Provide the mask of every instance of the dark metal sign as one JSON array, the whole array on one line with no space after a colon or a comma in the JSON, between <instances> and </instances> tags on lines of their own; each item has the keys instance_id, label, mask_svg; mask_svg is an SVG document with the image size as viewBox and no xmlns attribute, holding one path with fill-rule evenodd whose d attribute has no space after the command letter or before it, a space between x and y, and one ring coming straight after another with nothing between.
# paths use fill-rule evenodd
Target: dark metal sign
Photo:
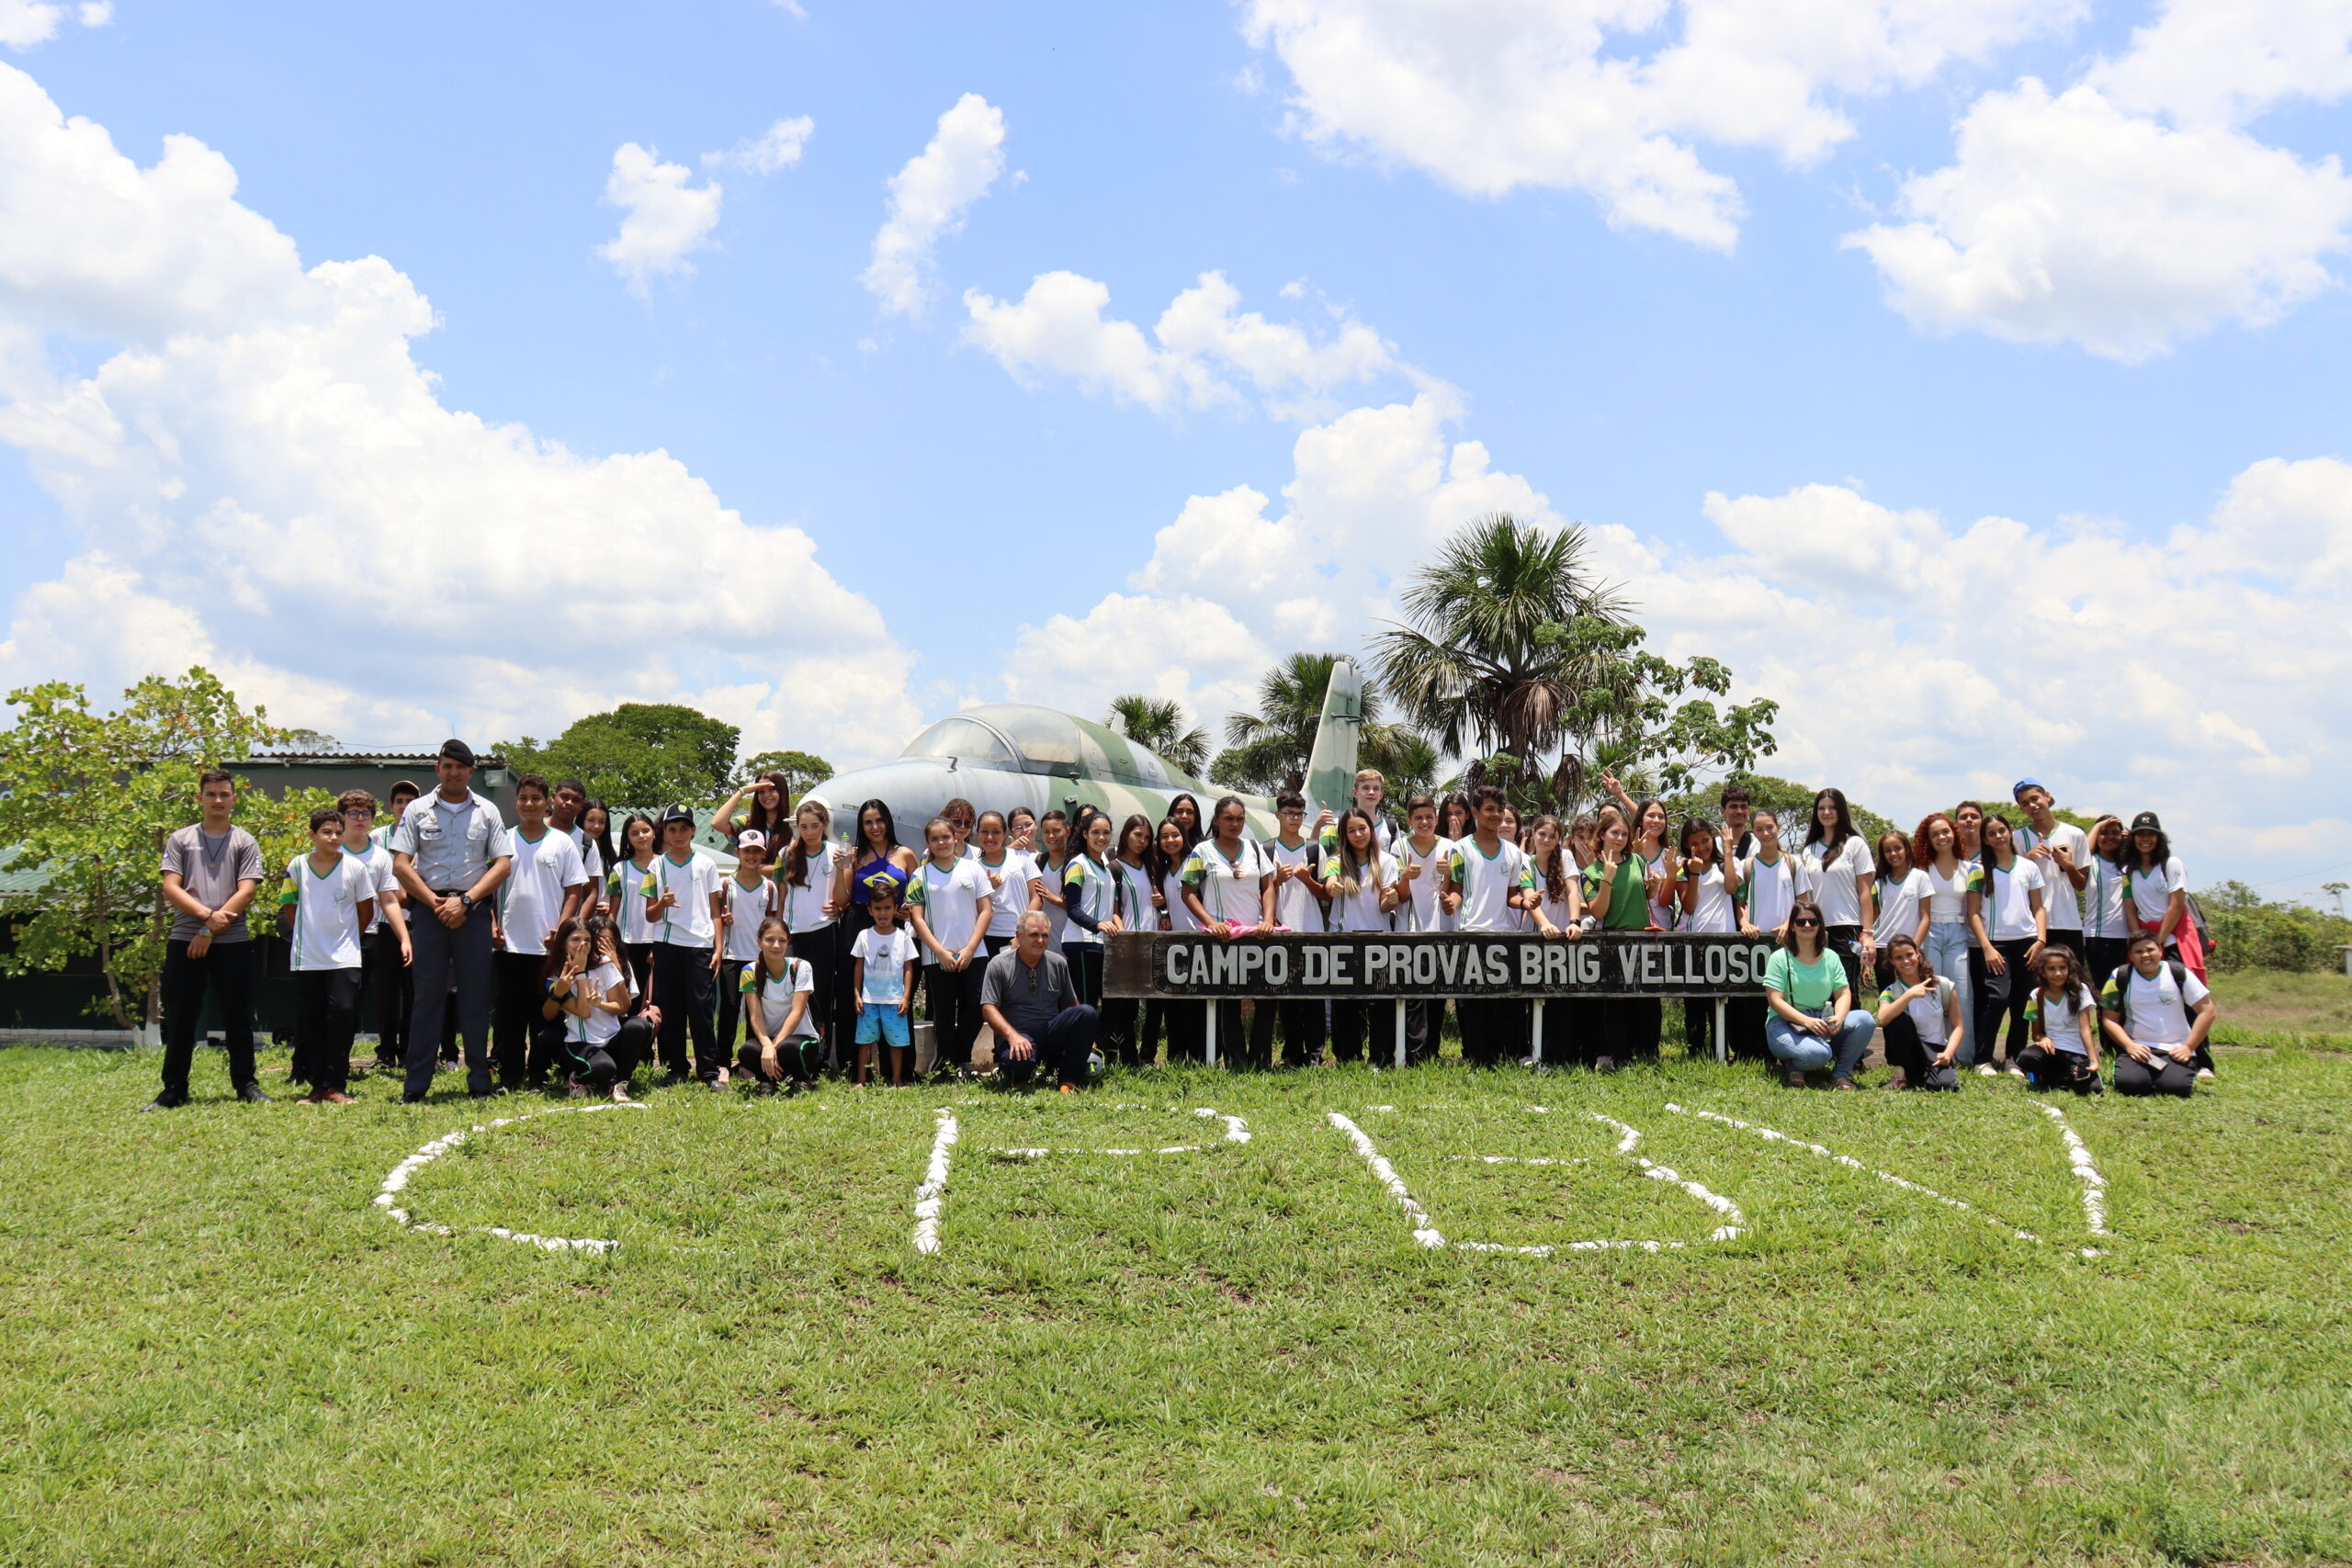
<instances>
[{"instance_id":1,"label":"dark metal sign","mask_svg":"<svg viewBox=\"0 0 2352 1568\"><path fill-rule=\"evenodd\" d=\"M1223 939L1206 933L1146 932L1113 934L1105 964L1104 993L1117 998L1207 998L1245 997L1361 998L1463 997L1759 997L1773 945L1767 938L1710 933L1593 932L1575 942L1519 933L1286 933Z\"/></svg>"}]
</instances>

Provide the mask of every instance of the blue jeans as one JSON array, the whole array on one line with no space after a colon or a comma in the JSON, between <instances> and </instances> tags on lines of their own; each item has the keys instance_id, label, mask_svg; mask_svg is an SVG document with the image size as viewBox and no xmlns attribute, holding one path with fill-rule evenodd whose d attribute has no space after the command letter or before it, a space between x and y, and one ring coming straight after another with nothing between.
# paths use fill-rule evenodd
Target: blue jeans
<instances>
[{"instance_id":1,"label":"blue jeans","mask_svg":"<svg viewBox=\"0 0 2352 1568\"><path fill-rule=\"evenodd\" d=\"M1965 922L1936 922L1929 925L1925 945L1926 956L1937 975L1952 980L1958 993L1961 1018L1968 1022L1968 1034L1958 1060L1964 1064L1977 1060L1978 1044L1974 1037L1971 967L1969 963L1970 933Z\"/></svg>"},{"instance_id":2,"label":"blue jeans","mask_svg":"<svg viewBox=\"0 0 2352 1568\"><path fill-rule=\"evenodd\" d=\"M1853 1010L1846 1014L1831 1041L1798 1029L1774 1010L1767 1021L1767 1043L1774 1056L1792 1071L1812 1072L1833 1066L1836 1077L1848 1077L1872 1040L1876 1019L1867 1011ZM1827 1009L1810 1010L1807 1015L1817 1018L1826 1016Z\"/></svg>"}]
</instances>

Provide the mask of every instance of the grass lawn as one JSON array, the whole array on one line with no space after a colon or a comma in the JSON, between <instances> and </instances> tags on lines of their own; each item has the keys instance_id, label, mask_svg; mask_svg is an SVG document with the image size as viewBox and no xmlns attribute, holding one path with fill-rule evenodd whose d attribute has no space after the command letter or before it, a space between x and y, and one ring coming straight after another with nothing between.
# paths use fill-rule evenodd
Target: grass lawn
<instances>
[{"instance_id":1,"label":"grass lawn","mask_svg":"<svg viewBox=\"0 0 2352 1568\"><path fill-rule=\"evenodd\" d=\"M2216 1037L2226 1041L2242 1040L2256 1043L2278 1034L2335 1036L2340 1048L2352 1049L2352 977L2340 973L2293 973L2270 970L2248 970L2212 976L2217 1010Z\"/></svg>"},{"instance_id":2,"label":"grass lawn","mask_svg":"<svg viewBox=\"0 0 2352 1568\"><path fill-rule=\"evenodd\" d=\"M451 1236L402 1230L371 1201L389 1171L428 1140L481 1121L460 1097L402 1109L378 1080L345 1112L228 1103L218 1055L203 1056L195 1107L147 1117L154 1054L0 1050L0 1562L679 1563L2313 1562L2352 1559L2352 1343L2345 1288L2352 1063L2291 1045L2237 1056L2192 1102L2064 1101L2108 1185L2100 1257L2055 1122L2011 1079L1967 1079L1956 1097L1784 1092L1752 1069L1679 1062L1615 1076L1340 1069L1249 1078L1155 1071L1078 1097L827 1089L791 1101L657 1090L648 1110L582 1115L534 1098L495 1107L536 1118L470 1136L414 1174L400 1202ZM913 1202L944 1106L959 1126L934 1257L913 1249ZM1354 1122L1448 1241L1563 1248L1544 1257L1430 1248L1329 1112ZM1967 1213L1694 1111L1776 1127L1969 1202ZM1727 1216L1617 1153L1623 1132L1640 1133L1634 1151L1736 1205L1740 1235L1710 1241ZM610 1255L548 1254L470 1226L617 1239ZM1246 1118L1249 1142L1230 1142L1199 1107ZM1589 1240L1682 1242L1658 1250L1564 1248Z\"/></svg>"}]
</instances>

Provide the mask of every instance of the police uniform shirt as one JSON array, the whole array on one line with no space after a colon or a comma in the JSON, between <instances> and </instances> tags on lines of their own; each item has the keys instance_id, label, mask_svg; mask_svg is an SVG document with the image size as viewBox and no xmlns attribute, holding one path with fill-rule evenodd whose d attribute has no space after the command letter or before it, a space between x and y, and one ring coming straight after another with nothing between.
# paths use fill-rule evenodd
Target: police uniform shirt
<instances>
[{"instance_id":1,"label":"police uniform shirt","mask_svg":"<svg viewBox=\"0 0 2352 1568\"><path fill-rule=\"evenodd\" d=\"M451 803L436 790L410 803L394 832L390 847L396 852L413 856L417 875L435 892L466 892L484 874L492 861L512 857L511 835L492 801L469 790L464 802Z\"/></svg>"}]
</instances>

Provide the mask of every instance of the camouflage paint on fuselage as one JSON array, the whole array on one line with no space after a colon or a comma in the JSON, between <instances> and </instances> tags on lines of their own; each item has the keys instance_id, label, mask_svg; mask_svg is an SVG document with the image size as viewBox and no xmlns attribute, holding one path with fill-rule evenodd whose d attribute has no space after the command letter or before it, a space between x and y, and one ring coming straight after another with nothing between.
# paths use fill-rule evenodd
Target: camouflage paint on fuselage
<instances>
[{"instance_id":1,"label":"camouflage paint on fuselage","mask_svg":"<svg viewBox=\"0 0 2352 1568\"><path fill-rule=\"evenodd\" d=\"M880 799L889 807L900 842L920 849L923 826L952 798L969 799L978 814L1025 807L1035 813L1092 806L1111 816L1115 829L1132 814L1143 814L1156 828L1178 794L1191 793L1201 804L1204 828L1217 800L1232 793L1204 783L1102 724L1057 711L1012 704L965 710L925 728L898 760L830 779L808 795L830 808L835 839L854 841L856 811L865 800ZM1331 723L1328 704L1325 730L1317 735L1317 761L1332 760L1352 774L1356 735L1353 722ZM1241 794L1252 837L1272 838L1278 829L1270 797ZM1352 670L1340 707L1353 714ZM1024 735L1041 743L1024 750L1020 738Z\"/></svg>"}]
</instances>

